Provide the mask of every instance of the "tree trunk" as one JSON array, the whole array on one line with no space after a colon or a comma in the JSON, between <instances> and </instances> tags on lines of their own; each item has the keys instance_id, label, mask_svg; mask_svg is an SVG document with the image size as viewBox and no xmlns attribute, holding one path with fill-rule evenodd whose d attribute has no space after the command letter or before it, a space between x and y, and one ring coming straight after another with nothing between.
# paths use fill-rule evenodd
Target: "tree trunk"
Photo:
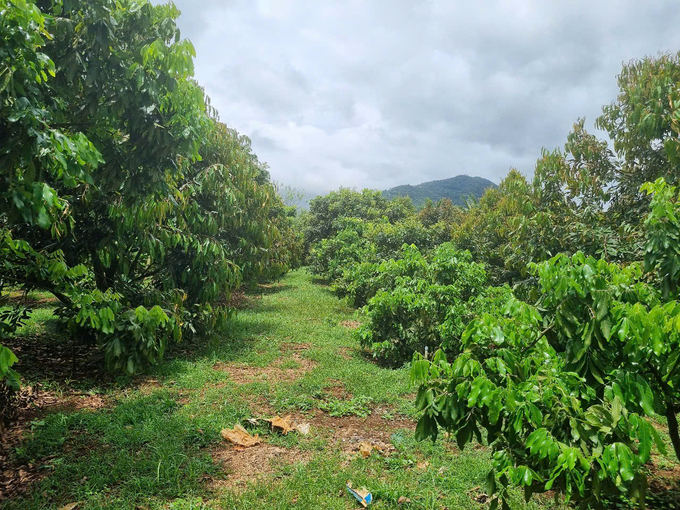
<instances>
[{"instance_id":1,"label":"tree trunk","mask_svg":"<svg viewBox=\"0 0 680 510\"><path fill-rule=\"evenodd\" d=\"M680 430L678 426L677 416L676 415L677 409L672 403L668 403L666 407L666 416L668 424L670 438L677 458L680 462Z\"/></svg>"},{"instance_id":2,"label":"tree trunk","mask_svg":"<svg viewBox=\"0 0 680 510\"><path fill-rule=\"evenodd\" d=\"M99 257L96 248L91 248L90 250L97 288L102 291L106 291L111 287L114 280L118 265L118 260L117 258L112 262L108 268L106 268Z\"/></svg>"},{"instance_id":3,"label":"tree trunk","mask_svg":"<svg viewBox=\"0 0 680 510\"><path fill-rule=\"evenodd\" d=\"M90 248L90 251L95 279L95 282L98 289L102 291L106 291L107 287L106 282L105 269L98 256L97 252L95 248Z\"/></svg>"}]
</instances>

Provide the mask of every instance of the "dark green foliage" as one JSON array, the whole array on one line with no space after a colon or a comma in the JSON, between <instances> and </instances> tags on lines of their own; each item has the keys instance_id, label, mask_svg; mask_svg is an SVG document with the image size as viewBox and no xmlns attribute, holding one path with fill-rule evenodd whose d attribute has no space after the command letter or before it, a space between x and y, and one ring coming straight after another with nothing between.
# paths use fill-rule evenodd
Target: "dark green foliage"
<instances>
[{"instance_id":1,"label":"dark green foliage","mask_svg":"<svg viewBox=\"0 0 680 510\"><path fill-rule=\"evenodd\" d=\"M555 489L583 507L606 508L607 499L622 494L643 503L647 485L643 466L650 458L652 446L666 450L655 429L646 417L665 416L675 454L680 460L680 432L675 414L680 410L680 305L677 300L678 275L675 269L676 250L662 249L673 245L680 229L676 220L679 211L676 190L660 180L643 188L653 195L647 222L648 228L646 269L658 271L661 293L648 283L651 275L645 275L640 264L620 265L577 254L570 258L562 254L531 268L540 283L541 297L536 307L512 299L507 305L505 319L485 315L469 324L462 338L464 352L451 364L441 352L431 362L416 356L412 370L413 379L420 383L418 406L423 413L417 432L420 437L436 437L439 426L455 434L461 446L485 430L495 454L491 484L500 501L505 500L509 484L524 486L526 495Z\"/></svg>"},{"instance_id":2,"label":"dark green foliage","mask_svg":"<svg viewBox=\"0 0 680 510\"><path fill-rule=\"evenodd\" d=\"M396 255L404 244L417 246L420 250L428 251L445 242L450 240L450 230L445 223L439 222L428 226L419 221L416 216L411 216L394 223L391 223L385 219L379 221L367 222L364 228L364 236L371 244L375 245L376 256L380 259L387 259Z\"/></svg>"},{"instance_id":3,"label":"dark green foliage","mask_svg":"<svg viewBox=\"0 0 680 510\"><path fill-rule=\"evenodd\" d=\"M340 277L345 269L359 263L364 260L374 260L372 253L373 248L367 239L361 236L364 227L361 220L343 218L335 222L344 226L337 234L330 238L322 240L313 246L310 254L311 270L316 274L330 281L334 281Z\"/></svg>"},{"instance_id":4,"label":"dark green foliage","mask_svg":"<svg viewBox=\"0 0 680 510\"><path fill-rule=\"evenodd\" d=\"M531 182L513 170L501 184L460 211L428 202L418 215L422 225L433 225L442 220L452 226L453 240L459 248L469 249L474 259L486 263L493 283L512 282L518 295L534 305L509 297L510 289L472 285L474 297L466 297L446 276L441 282L433 278L434 254L426 273L390 279L381 273L393 265L363 264L347 272L337 286L357 303L369 299L364 311L367 319L358 332L362 343L393 362L415 350L412 376L421 385L415 404L422 413L415 436L436 438L440 427L454 434L461 448L470 441L487 439L495 453L487 488L493 508L508 507L510 485L522 486L527 500L536 492L555 491L582 508L609 508L610 502L622 499L644 504L647 485L645 468L654 446L663 452L664 445L648 418L665 417L675 454L680 460L680 431L676 417L680 409L680 306L678 302L680 215L676 189L665 184L678 182L680 111L678 56L661 56L627 64L619 80L621 94L598 121L614 141L614 154L607 143L585 132L583 120L576 123L563 150L543 151ZM425 346L443 346L432 361L422 356Z\"/></svg>"},{"instance_id":5,"label":"dark green foliage","mask_svg":"<svg viewBox=\"0 0 680 510\"><path fill-rule=\"evenodd\" d=\"M336 221L340 218L354 218L364 220L377 220L385 217L391 222L396 222L413 214L414 208L410 200L406 198L394 200L388 200L378 191L365 189L360 192L346 188L341 188L326 195L317 197L311 200L309 212L305 216L304 234L306 243L310 246L323 239L328 239L338 232Z\"/></svg>"},{"instance_id":6,"label":"dark green foliage","mask_svg":"<svg viewBox=\"0 0 680 510\"><path fill-rule=\"evenodd\" d=\"M622 222L636 224L644 218L650 200L639 190L642 184L663 177L669 184L676 185L680 178L680 154L678 114L680 97L677 85L680 81L680 53L674 53L634 60L624 65L618 77L619 94L616 100L603 108L603 113L597 120L596 125L607 132L610 139L614 141L614 150L618 159L614 164L611 172L613 185L609 191L612 199L612 214Z\"/></svg>"},{"instance_id":7,"label":"dark green foliage","mask_svg":"<svg viewBox=\"0 0 680 510\"><path fill-rule=\"evenodd\" d=\"M680 277L680 220L678 203L676 195L676 187L668 186L662 177L655 182L643 185L642 190L654 195L651 204L652 212L648 217L645 223L647 232L647 243L645 248L644 265L646 271L652 271L657 269L662 277L661 286L664 298L677 295Z\"/></svg>"},{"instance_id":8,"label":"dark green foliage","mask_svg":"<svg viewBox=\"0 0 680 510\"><path fill-rule=\"evenodd\" d=\"M428 251L449 239L449 231L446 225L440 222L427 228L413 216L392 223L386 217L373 221L368 221L357 218L341 217L335 220L334 229L337 233L313 245L309 257L311 271L335 284L338 290L352 285L353 274L358 263L378 263L393 258L399 258L403 245L413 245L424 251ZM366 272L367 268L365 267L360 270Z\"/></svg>"},{"instance_id":9,"label":"dark green foliage","mask_svg":"<svg viewBox=\"0 0 680 510\"><path fill-rule=\"evenodd\" d=\"M520 279L527 260L524 253L520 250L515 251L513 245L515 239L514 232L522 220L531 214L531 206L529 184L524 176L513 169L497 188L487 190L479 201L470 202L464 211L461 221L452 231L452 241L462 249L469 250L477 260L483 261L487 266L490 281L497 284L516 281Z\"/></svg>"},{"instance_id":10,"label":"dark green foliage","mask_svg":"<svg viewBox=\"0 0 680 510\"><path fill-rule=\"evenodd\" d=\"M462 221L463 213L461 208L453 205L452 201L447 198L438 200L436 203L429 199L425 203L425 204L418 212L417 216L419 220L424 226L428 227L438 223L441 223L449 226L456 225Z\"/></svg>"},{"instance_id":11,"label":"dark green foliage","mask_svg":"<svg viewBox=\"0 0 680 510\"><path fill-rule=\"evenodd\" d=\"M502 291L491 300L486 293L486 275L483 265L473 262L470 253L456 250L450 243L444 243L434 250L427 260L413 247L407 250L405 261L382 264L378 269L379 274L394 271L392 277L382 276L380 282L393 285L378 291L369 301L363 312L366 320L357 333L361 344L372 349L375 356L394 364L402 363L411 358L414 352L423 352L427 346L432 352L441 345L445 337L448 349L457 350L457 339L468 321L483 311L481 305L485 306L487 310L492 309L491 302L503 302ZM509 296L509 288L505 295Z\"/></svg>"},{"instance_id":12,"label":"dark green foliage","mask_svg":"<svg viewBox=\"0 0 680 510\"><path fill-rule=\"evenodd\" d=\"M172 4L155 6L148 2L103 0L42 3L0 1L0 180L3 184L0 193L0 287L48 290L62 302L57 314L74 337L95 342L103 349L109 368L135 371L144 363L160 360L170 340L178 341L186 334L218 332L232 312L224 305L232 289L264 276L276 277L293 264L291 245L283 239L291 225L264 166L251 151L249 140L217 121L204 93L192 79L194 50L190 42L181 38L175 22L180 13Z\"/></svg>"},{"instance_id":13,"label":"dark green foliage","mask_svg":"<svg viewBox=\"0 0 680 510\"><path fill-rule=\"evenodd\" d=\"M425 273L427 266L427 261L416 246L405 244L395 258L391 258L380 262L363 262L356 264L352 264L345 268L341 278L335 282L333 288L341 296L347 296L354 307L361 307L367 304L369 299L382 290L387 291L394 289L399 278L412 278Z\"/></svg>"},{"instance_id":14,"label":"dark green foliage","mask_svg":"<svg viewBox=\"0 0 680 510\"><path fill-rule=\"evenodd\" d=\"M643 282L639 264L623 268L577 254L572 259L561 255L532 269L540 279L542 298L537 308L513 299L507 304L505 319L486 315L470 323L462 338L464 352L451 363L440 352L431 363L417 356L412 369L413 379L421 383L418 406L424 414L419 423L419 437L436 437L439 426L455 434L461 447L485 430L495 454L492 482L501 501L509 484L524 486L527 495L556 489L581 506L602 508L604 499L624 491L630 497L644 500L646 485L642 465L649 460L653 442L661 450L665 449L655 430L645 417L677 404L678 394L673 372L678 352L677 303L659 304L657 293Z\"/></svg>"},{"instance_id":15,"label":"dark green foliage","mask_svg":"<svg viewBox=\"0 0 680 510\"><path fill-rule=\"evenodd\" d=\"M406 185L398 186L382 192L384 197L390 199L398 197L410 197L415 207L420 208L426 205L428 199L434 202L444 199L450 200L453 205L464 205L468 198L478 198L482 196L486 189L497 187L494 183L481 177L472 177L465 175L460 175L447 179L431 181L415 185Z\"/></svg>"},{"instance_id":16,"label":"dark green foliage","mask_svg":"<svg viewBox=\"0 0 680 510\"><path fill-rule=\"evenodd\" d=\"M537 162L532 183L513 169L498 189L487 190L481 200L469 204L453 233L453 241L487 263L493 280L518 284L527 278L526 267L528 263L545 261L558 253L572 254L579 250L588 255L627 263L641 260L643 256L644 220L650 200L640 188L643 183L663 178L672 185L678 183L680 163L679 121L680 97L677 85L680 80L680 55L674 54L632 61L624 66L618 78L620 91L616 101L603 108L603 114L596 120L596 126L606 131L613 144L587 133L582 119L575 123L563 150L543 151Z\"/></svg>"}]
</instances>

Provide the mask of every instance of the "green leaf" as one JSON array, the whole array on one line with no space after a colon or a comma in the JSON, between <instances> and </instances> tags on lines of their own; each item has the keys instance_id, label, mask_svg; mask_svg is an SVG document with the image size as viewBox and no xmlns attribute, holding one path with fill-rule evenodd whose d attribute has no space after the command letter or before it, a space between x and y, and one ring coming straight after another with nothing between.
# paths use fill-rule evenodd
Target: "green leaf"
<instances>
[{"instance_id":1,"label":"green leaf","mask_svg":"<svg viewBox=\"0 0 680 510\"><path fill-rule=\"evenodd\" d=\"M656 414L654 407L654 395L649 385L642 378L638 377L637 387L640 397L640 404L644 411L648 416L652 416Z\"/></svg>"},{"instance_id":2,"label":"green leaf","mask_svg":"<svg viewBox=\"0 0 680 510\"><path fill-rule=\"evenodd\" d=\"M416 398L416 403L415 403L417 411L423 411L427 407L432 404L434 398L432 390L423 385L419 389Z\"/></svg>"},{"instance_id":3,"label":"green leaf","mask_svg":"<svg viewBox=\"0 0 680 510\"><path fill-rule=\"evenodd\" d=\"M463 450L466 444L470 442L473 436L473 426L469 423L465 423L467 424L456 432L456 437L458 448L461 450Z\"/></svg>"},{"instance_id":4,"label":"green leaf","mask_svg":"<svg viewBox=\"0 0 680 510\"><path fill-rule=\"evenodd\" d=\"M496 489L497 489L495 472L492 468L487 474L485 484L485 488L487 495L492 496L496 493Z\"/></svg>"},{"instance_id":5,"label":"green leaf","mask_svg":"<svg viewBox=\"0 0 680 510\"><path fill-rule=\"evenodd\" d=\"M622 443L617 442L610 445L606 448L603 457L605 463L610 476L615 480L618 486L617 476L620 474L621 479L625 482L631 481L634 477L633 466L633 455L629 447Z\"/></svg>"},{"instance_id":6,"label":"green leaf","mask_svg":"<svg viewBox=\"0 0 680 510\"><path fill-rule=\"evenodd\" d=\"M661 455L667 455L667 451L666 446L663 440L658 432L654 426L650 426L649 431L657 449Z\"/></svg>"},{"instance_id":7,"label":"green leaf","mask_svg":"<svg viewBox=\"0 0 680 510\"><path fill-rule=\"evenodd\" d=\"M637 435L639 442L639 448L638 452L641 462L647 462L650 457L652 445L652 434L650 430L653 427L643 418L638 418Z\"/></svg>"},{"instance_id":8,"label":"green leaf","mask_svg":"<svg viewBox=\"0 0 680 510\"><path fill-rule=\"evenodd\" d=\"M419 420L416 427L415 434L415 440L420 441L430 438L434 441L437 437L438 433L438 429L437 425L436 420L425 413Z\"/></svg>"},{"instance_id":9,"label":"green leaf","mask_svg":"<svg viewBox=\"0 0 680 510\"><path fill-rule=\"evenodd\" d=\"M12 365L18 361L18 359L11 350L4 346L0 345L0 376L6 373Z\"/></svg>"},{"instance_id":10,"label":"green leaf","mask_svg":"<svg viewBox=\"0 0 680 510\"><path fill-rule=\"evenodd\" d=\"M612 427L615 428L621 418L622 412L622 404L621 399L617 396L615 396L612 402L612 408L611 412L612 416Z\"/></svg>"}]
</instances>

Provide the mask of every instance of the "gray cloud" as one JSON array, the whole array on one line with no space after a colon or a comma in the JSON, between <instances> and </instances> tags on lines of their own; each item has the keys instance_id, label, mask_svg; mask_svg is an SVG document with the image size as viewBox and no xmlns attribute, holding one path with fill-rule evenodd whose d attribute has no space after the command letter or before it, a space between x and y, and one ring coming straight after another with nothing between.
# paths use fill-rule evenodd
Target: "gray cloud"
<instances>
[{"instance_id":1,"label":"gray cloud","mask_svg":"<svg viewBox=\"0 0 680 510\"><path fill-rule=\"evenodd\" d=\"M562 147L572 123L585 115L591 127L603 104L613 101L617 93L616 78L622 62L658 52L680 50L680 12L672 0L555 0L489 0L470 2L443 0L349 0L340 3L273 0L175 0L183 14L178 23L184 36L192 40L197 48L196 75L220 113L221 119L252 139L255 153L270 165L274 179L316 194L341 186L385 188L466 173L483 176L498 182L513 165L529 175L542 147Z\"/></svg>"}]
</instances>

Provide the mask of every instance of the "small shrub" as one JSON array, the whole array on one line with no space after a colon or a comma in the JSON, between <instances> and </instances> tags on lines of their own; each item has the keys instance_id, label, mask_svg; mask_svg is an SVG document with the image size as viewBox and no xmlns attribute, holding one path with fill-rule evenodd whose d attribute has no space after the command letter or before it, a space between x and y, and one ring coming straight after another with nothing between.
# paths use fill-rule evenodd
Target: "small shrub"
<instances>
[{"instance_id":1,"label":"small shrub","mask_svg":"<svg viewBox=\"0 0 680 510\"><path fill-rule=\"evenodd\" d=\"M470 253L457 250L451 243L444 243L433 251L428 262L415 247L403 248L407 256L401 261L392 261L379 267L377 279L382 277L385 282L389 277L380 275L381 271L393 275L394 287L379 290L362 310L367 319L356 332L361 344L372 349L375 356L395 365L402 363L411 358L414 352L423 352L427 345L433 350L442 344L443 337L447 339L446 348L457 350L456 341L468 321L493 305L498 309L510 293L509 288L488 291L486 287L486 274L483 265L473 262ZM403 271L401 275L394 275L396 271Z\"/></svg>"},{"instance_id":2,"label":"small shrub","mask_svg":"<svg viewBox=\"0 0 680 510\"><path fill-rule=\"evenodd\" d=\"M425 274L427 267L427 263L424 257L414 245L403 245L397 259L386 260L379 263L371 262L364 262L351 266L344 271L342 276L333 287L340 296L347 296L352 304L356 307L361 307L367 304L369 299L376 295L381 290L390 290L395 288L398 278L403 277L413 278L418 274Z\"/></svg>"},{"instance_id":3,"label":"small shrub","mask_svg":"<svg viewBox=\"0 0 680 510\"><path fill-rule=\"evenodd\" d=\"M341 277L345 268L357 264L362 261L372 259L370 243L361 236L361 220L345 220L345 227L334 237L322 240L313 246L310 255L312 272L328 280L333 281Z\"/></svg>"}]
</instances>

